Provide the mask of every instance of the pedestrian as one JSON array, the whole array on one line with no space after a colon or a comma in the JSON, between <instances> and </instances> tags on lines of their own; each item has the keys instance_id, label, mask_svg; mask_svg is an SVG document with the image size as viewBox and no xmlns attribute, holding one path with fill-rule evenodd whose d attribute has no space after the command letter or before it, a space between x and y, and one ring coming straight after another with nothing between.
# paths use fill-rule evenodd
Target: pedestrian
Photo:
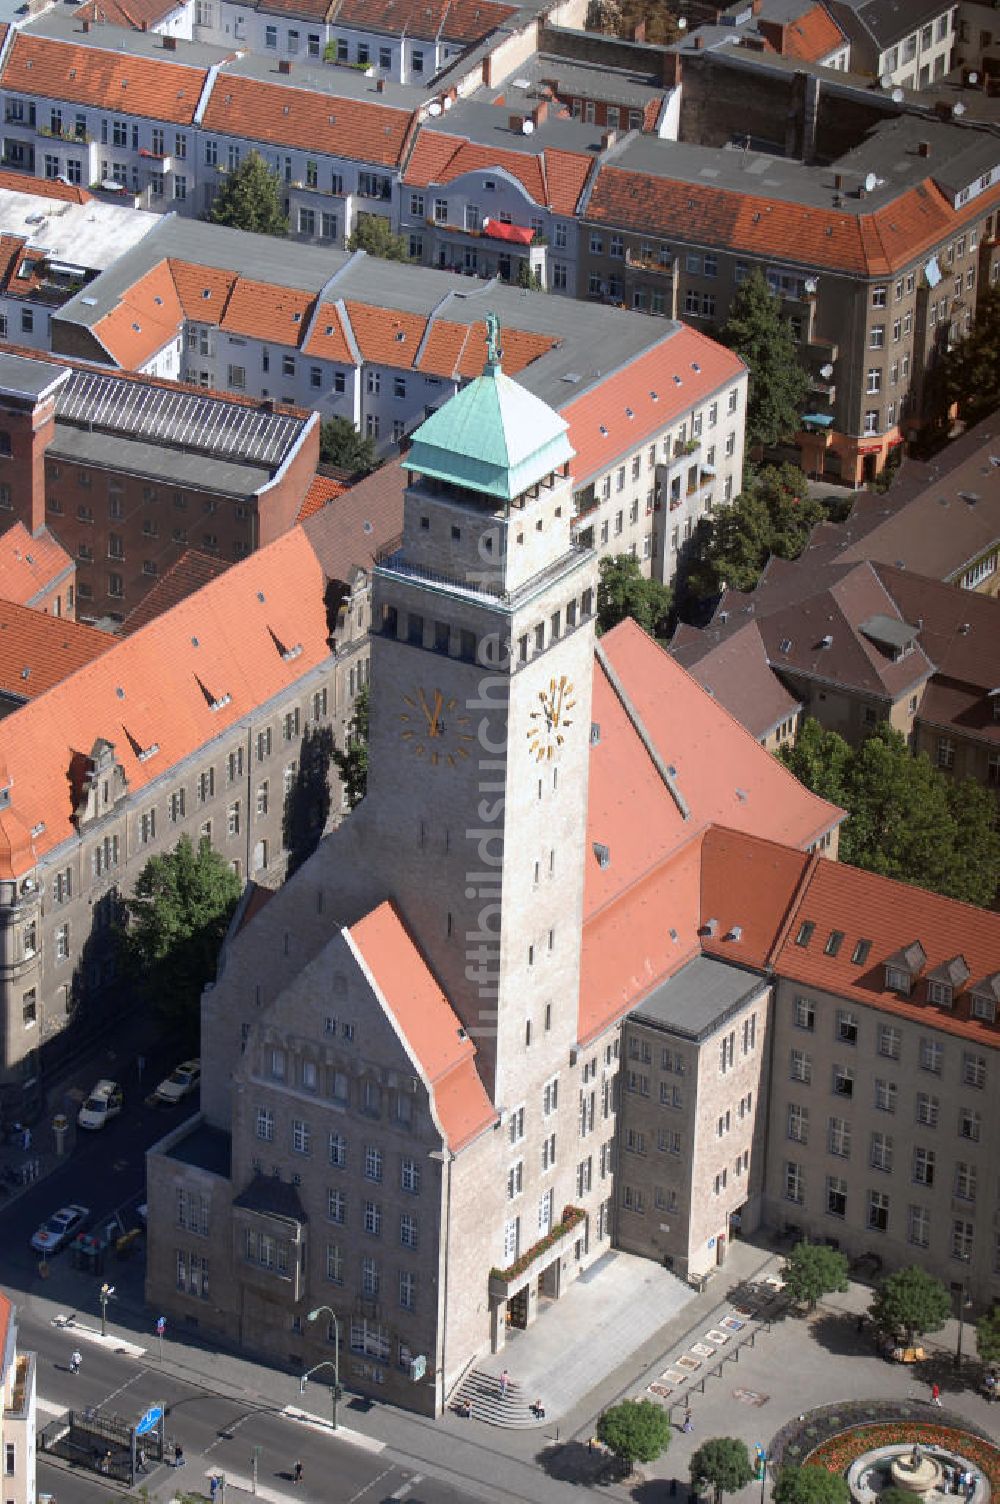
<instances>
[{"instance_id":1,"label":"pedestrian","mask_svg":"<svg viewBox=\"0 0 1000 1504\"><path fill-rule=\"evenodd\" d=\"M145 1472L146 1470L146 1454L144 1448L140 1447L137 1454L137 1465L138 1471Z\"/></svg>"},{"instance_id":2,"label":"pedestrian","mask_svg":"<svg viewBox=\"0 0 1000 1504\"><path fill-rule=\"evenodd\" d=\"M70 1372L75 1375L79 1373L82 1363L82 1356L79 1350L74 1350L71 1355L69 1365Z\"/></svg>"},{"instance_id":3,"label":"pedestrian","mask_svg":"<svg viewBox=\"0 0 1000 1504\"><path fill-rule=\"evenodd\" d=\"M544 1419L546 1414L545 1407L541 1398L538 1396L531 1407L537 1419Z\"/></svg>"},{"instance_id":4,"label":"pedestrian","mask_svg":"<svg viewBox=\"0 0 1000 1504\"><path fill-rule=\"evenodd\" d=\"M970 1469L966 1475L966 1495L967 1504L972 1500L976 1489L977 1477Z\"/></svg>"},{"instance_id":5,"label":"pedestrian","mask_svg":"<svg viewBox=\"0 0 1000 1504\"><path fill-rule=\"evenodd\" d=\"M501 1373L499 1377L499 1394L501 1399L506 1399L508 1394L510 1382L510 1377L506 1367Z\"/></svg>"},{"instance_id":6,"label":"pedestrian","mask_svg":"<svg viewBox=\"0 0 1000 1504\"><path fill-rule=\"evenodd\" d=\"M934 1382L931 1389L931 1403L941 1408L942 1404L940 1394L940 1387L938 1383Z\"/></svg>"},{"instance_id":7,"label":"pedestrian","mask_svg":"<svg viewBox=\"0 0 1000 1504\"><path fill-rule=\"evenodd\" d=\"M294 1465L293 1472L293 1482L297 1485L302 1481L303 1471L303 1465L301 1461L297 1460Z\"/></svg>"},{"instance_id":8,"label":"pedestrian","mask_svg":"<svg viewBox=\"0 0 1000 1504\"><path fill-rule=\"evenodd\" d=\"M996 1372L990 1369L986 1374L983 1381L983 1387L985 1396L988 1402L992 1402L996 1397L998 1384Z\"/></svg>"},{"instance_id":9,"label":"pedestrian","mask_svg":"<svg viewBox=\"0 0 1000 1504\"><path fill-rule=\"evenodd\" d=\"M174 1448L174 1464L175 1468L181 1468L185 1463L185 1459L182 1445L177 1441Z\"/></svg>"},{"instance_id":10,"label":"pedestrian","mask_svg":"<svg viewBox=\"0 0 1000 1504\"><path fill-rule=\"evenodd\" d=\"M691 1408L688 1405L685 1409L682 1429L685 1434L690 1434L693 1430L693 1420Z\"/></svg>"}]
</instances>

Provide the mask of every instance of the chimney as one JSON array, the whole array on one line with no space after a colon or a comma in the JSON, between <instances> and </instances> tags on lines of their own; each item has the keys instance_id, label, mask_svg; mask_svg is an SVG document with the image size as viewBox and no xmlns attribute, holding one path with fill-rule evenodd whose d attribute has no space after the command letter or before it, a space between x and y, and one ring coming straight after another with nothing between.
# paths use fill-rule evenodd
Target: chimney
<instances>
[{"instance_id":1,"label":"chimney","mask_svg":"<svg viewBox=\"0 0 1000 1504\"><path fill-rule=\"evenodd\" d=\"M91 26L90 19L84 18L81 23L81 28L84 33L89 33Z\"/></svg>"},{"instance_id":2,"label":"chimney","mask_svg":"<svg viewBox=\"0 0 1000 1504\"><path fill-rule=\"evenodd\" d=\"M520 134L524 121L524 117L519 115L511 115L508 119L508 127L511 132Z\"/></svg>"},{"instance_id":3,"label":"chimney","mask_svg":"<svg viewBox=\"0 0 1000 1504\"><path fill-rule=\"evenodd\" d=\"M918 143L918 155L923 158L929 158L931 151L931 144L929 141L923 140Z\"/></svg>"},{"instance_id":4,"label":"chimney","mask_svg":"<svg viewBox=\"0 0 1000 1504\"><path fill-rule=\"evenodd\" d=\"M164 35L162 39L163 50L174 52L177 50L177 44L176 37L169 35Z\"/></svg>"},{"instance_id":5,"label":"chimney","mask_svg":"<svg viewBox=\"0 0 1000 1504\"><path fill-rule=\"evenodd\" d=\"M384 94L386 86L386 81L383 77L379 77L376 81L376 92L379 94Z\"/></svg>"},{"instance_id":6,"label":"chimney","mask_svg":"<svg viewBox=\"0 0 1000 1504\"><path fill-rule=\"evenodd\" d=\"M834 187L838 192L843 190L844 184L844 175L841 173L836 173L834 177Z\"/></svg>"},{"instance_id":7,"label":"chimney","mask_svg":"<svg viewBox=\"0 0 1000 1504\"><path fill-rule=\"evenodd\" d=\"M607 130L601 134L601 150L607 150L614 146L617 140L618 134L616 130Z\"/></svg>"},{"instance_id":8,"label":"chimney","mask_svg":"<svg viewBox=\"0 0 1000 1504\"><path fill-rule=\"evenodd\" d=\"M644 43L646 40L646 21L643 19L636 23L632 29L632 41L636 43Z\"/></svg>"},{"instance_id":9,"label":"chimney","mask_svg":"<svg viewBox=\"0 0 1000 1504\"><path fill-rule=\"evenodd\" d=\"M482 81L484 86L488 88L492 86L492 81L493 63L492 54L487 54L482 61Z\"/></svg>"},{"instance_id":10,"label":"chimney","mask_svg":"<svg viewBox=\"0 0 1000 1504\"><path fill-rule=\"evenodd\" d=\"M541 100L535 107L532 112L531 118L536 127L543 123L547 117L549 108L547 100Z\"/></svg>"},{"instance_id":11,"label":"chimney","mask_svg":"<svg viewBox=\"0 0 1000 1504\"><path fill-rule=\"evenodd\" d=\"M672 51L667 51L662 54L662 82L665 87L675 87L681 83L682 73L682 59L680 53Z\"/></svg>"},{"instance_id":12,"label":"chimney","mask_svg":"<svg viewBox=\"0 0 1000 1504\"><path fill-rule=\"evenodd\" d=\"M278 73L284 75L290 75L292 70L292 65L290 60L286 59L280 59L278 65Z\"/></svg>"},{"instance_id":13,"label":"chimney","mask_svg":"<svg viewBox=\"0 0 1000 1504\"><path fill-rule=\"evenodd\" d=\"M694 49L699 51L704 49L704 36L699 32L694 35L693 40Z\"/></svg>"},{"instance_id":14,"label":"chimney","mask_svg":"<svg viewBox=\"0 0 1000 1504\"><path fill-rule=\"evenodd\" d=\"M752 13L755 17L759 15L763 7L763 0L752 0Z\"/></svg>"}]
</instances>

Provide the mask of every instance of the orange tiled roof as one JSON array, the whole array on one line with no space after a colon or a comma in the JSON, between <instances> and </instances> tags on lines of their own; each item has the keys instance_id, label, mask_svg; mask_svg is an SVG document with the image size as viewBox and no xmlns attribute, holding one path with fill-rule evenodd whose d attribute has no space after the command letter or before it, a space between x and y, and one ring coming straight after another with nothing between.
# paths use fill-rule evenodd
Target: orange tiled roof
<instances>
[{"instance_id":1,"label":"orange tiled roof","mask_svg":"<svg viewBox=\"0 0 1000 1504\"><path fill-rule=\"evenodd\" d=\"M100 737L113 743L133 797L261 704L294 684L329 656L324 572L302 528L294 529L239 563L133 635L114 642L108 650L55 687L0 721L0 759L12 781L10 810L30 828L45 823L34 844L39 856L78 834L72 818L75 792L69 777ZM303 647L294 659L285 659L275 641ZM217 701L231 697L215 711L210 707L204 689ZM142 760L139 752L155 742L160 750Z\"/></svg>"},{"instance_id":2,"label":"orange tiled roof","mask_svg":"<svg viewBox=\"0 0 1000 1504\"><path fill-rule=\"evenodd\" d=\"M26 700L34 699L109 649L114 643L109 635L70 619L53 616L7 600L0 600L0 693Z\"/></svg>"},{"instance_id":3,"label":"orange tiled roof","mask_svg":"<svg viewBox=\"0 0 1000 1504\"><path fill-rule=\"evenodd\" d=\"M341 496L348 488L346 484L330 476L316 474L304 498L296 520L301 523Z\"/></svg>"},{"instance_id":4,"label":"orange tiled roof","mask_svg":"<svg viewBox=\"0 0 1000 1504\"><path fill-rule=\"evenodd\" d=\"M137 369L177 337L183 314L169 263L163 259L125 290L118 304L92 326L92 333L118 364L128 369Z\"/></svg>"},{"instance_id":5,"label":"orange tiled roof","mask_svg":"<svg viewBox=\"0 0 1000 1504\"><path fill-rule=\"evenodd\" d=\"M11 234L1 234L0 239L0 287L9 292L8 284L22 255L26 242L24 237Z\"/></svg>"},{"instance_id":6,"label":"orange tiled roof","mask_svg":"<svg viewBox=\"0 0 1000 1504\"><path fill-rule=\"evenodd\" d=\"M470 44L482 38L516 12L516 7L498 4L493 0L343 0L333 17L337 25L384 32L391 35L443 40Z\"/></svg>"},{"instance_id":7,"label":"orange tiled roof","mask_svg":"<svg viewBox=\"0 0 1000 1504\"><path fill-rule=\"evenodd\" d=\"M315 293L239 277L233 286L219 327L237 335L248 335L278 343L297 347L308 325L308 317L315 299Z\"/></svg>"},{"instance_id":8,"label":"orange tiled roof","mask_svg":"<svg viewBox=\"0 0 1000 1504\"><path fill-rule=\"evenodd\" d=\"M701 880L701 944L704 952L738 964L763 969L770 960L775 947L783 937L797 895L816 864L827 859L783 845L758 835L713 825L706 833L702 845ZM715 924L714 934L708 932L712 920Z\"/></svg>"},{"instance_id":9,"label":"orange tiled roof","mask_svg":"<svg viewBox=\"0 0 1000 1504\"><path fill-rule=\"evenodd\" d=\"M209 71L174 62L166 52L162 60L138 57L89 45L81 45L18 31L0 78L4 90L109 110L121 114L166 121L178 125L191 125Z\"/></svg>"},{"instance_id":10,"label":"orange tiled roof","mask_svg":"<svg viewBox=\"0 0 1000 1504\"><path fill-rule=\"evenodd\" d=\"M188 548L180 556L156 581L137 607L130 613L121 629L121 636L131 635L142 628L229 568L229 561Z\"/></svg>"},{"instance_id":11,"label":"orange tiled roof","mask_svg":"<svg viewBox=\"0 0 1000 1504\"><path fill-rule=\"evenodd\" d=\"M434 978L393 904L384 901L347 931L353 947L367 969L429 1091L433 1112L449 1148L457 1150L495 1122L497 1117L475 1068L476 1050L443 991Z\"/></svg>"},{"instance_id":12,"label":"orange tiled roof","mask_svg":"<svg viewBox=\"0 0 1000 1504\"><path fill-rule=\"evenodd\" d=\"M445 185L464 173L502 169L520 182L534 203L552 208L557 214L573 215L583 190L594 159L588 155L550 149L535 154L497 149L476 144L459 137L426 130L420 130L402 181L417 186Z\"/></svg>"},{"instance_id":13,"label":"orange tiled roof","mask_svg":"<svg viewBox=\"0 0 1000 1504\"><path fill-rule=\"evenodd\" d=\"M222 73L215 80L203 118L204 129L283 146L290 146L389 167L399 164L415 116L411 112L385 105L333 96L289 85L271 84L255 78Z\"/></svg>"},{"instance_id":14,"label":"orange tiled roof","mask_svg":"<svg viewBox=\"0 0 1000 1504\"><path fill-rule=\"evenodd\" d=\"M846 38L829 12L821 4L811 4L798 17L784 23L770 22L761 17L756 24L762 35L784 56L806 61L818 62L843 44Z\"/></svg>"},{"instance_id":15,"label":"orange tiled roof","mask_svg":"<svg viewBox=\"0 0 1000 1504\"><path fill-rule=\"evenodd\" d=\"M44 590L73 568L73 560L45 527L34 537L21 522L16 522L0 535L0 598L30 606Z\"/></svg>"},{"instance_id":16,"label":"orange tiled roof","mask_svg":"<svg viewBox=\"0 0 1000 1504\"><path fill-rule=\"evenodd\" d=\"M224 315L226 305L240 274L232 270L200 266L172 258L168 262L177 297L185 317L200 322L219 323Z\"/></svg>"},{"instance_id":17,"label":"orange tiled roof","mask_svg":"<svg viewBox=\"0 0 1000 1504\"><path fill-rule=\"evenodd\" d=\"M612 165L599 168L585 219L643 231L658 230L692 243L722 245L734 250L873 276L889 274L907 264L950 234L966 217L979 216L1000 200L999 184L957 213L930 178L902 193L895 201L869 214L857 215L660 177Z\"/></svg>"},{"instance_id":18,"label":"orange tiled roof","mask_svg":"<svg viewBox=\"0 0 1000 1504\"><path fill-rule=\"evenodd\" d=\"M96 23L117 25L138 31L151 30L177 7L178 0L89 0L75 13L78 19Z\"/></svg>"},{"instance_id":19,"label":"orange tiled roof","mask_svg":"<svg viewBox=\"0 0 1000 1504\"><path fill-rule=\"evenodd\" d=\"M612 464L620 455L642 443L646 435L657 433L719 388L738 379L745 369L738 356L693 328L682 324L676 332L666 336L588 392L560 407L560 412L570 425L569 438L577 457L573 466L578 485ZM508 337L505 330L505 369Z\"/></svg>"},{"instance_id":20,"label":"orange tiled roof","mask_svg":"<svg viewBox=\"0 0 1000 1504\"><path fill-rule=\"evenodd\" d=\"M303 347L303 353L346 364L354 364L354 356L345 332L344 319L341 305L323 302L317 308L308 338Z\"/></svg>"},{"instance_id":21,"label":"orange tiled roof","mask_svg":"<svg viewBox=\"0 0 1000 1504\"><path fill-rule=\"evenodd\" d=\"M772 959L778 974L807 986L836 993L968 1039L999 1040L1000 1022L992 1024L970 1018L969 991L1000 967L1000 914L936 895L926 890L835 862L821 861L814 868L796 905L784 940ZM918 939L928 957L922 977L961 953L971 974L965 991L957 991L953 1009L942 1008L927 1002L925 981L919 981L908 999L886 989L884 966L891 955ZM834 929L845 935L836 955L825 954L826 939ZM859 939L871 940L869 951L861 965L851 959ZM816 926L807 946L795 943L800 928L807 921Z\"/></svg>"},{"instance_id":22,"label":"orange tiled roof","mask_svg":"<svg viewBox=\"0 0 1000 1504\"><path fill-rule=\"evenodd\" d=\"M58 180L45 179L16 172L0 171L0 189L31 194L72 203L84 204L93 201L93 195L85 188Z\"/></svg>"}]
</instances>

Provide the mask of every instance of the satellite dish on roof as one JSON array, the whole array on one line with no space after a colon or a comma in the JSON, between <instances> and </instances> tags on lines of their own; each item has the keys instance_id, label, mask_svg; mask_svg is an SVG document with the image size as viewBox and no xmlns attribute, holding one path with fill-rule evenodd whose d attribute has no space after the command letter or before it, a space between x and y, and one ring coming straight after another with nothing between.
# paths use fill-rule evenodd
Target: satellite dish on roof
<instances>
[{"instance_id":1,"label":"satellite dish on roof","mask_svg":"<svg viewBox=\"0 0 1000 1504\"><path fill-rule=\"evenodd\" d=\"M682 16L678 18L677 23L678 29L683 32L688 27L688 21L686 17Z\"/></svg>"},{"instance_id":2,"label":"satellite dish on roof","mask_svg":"<svg viewBox=\"0 0 1000 1504\"><path fill-rule=\"evenodd\" d=\"M864 183L864 188L867 193L872 193L877 185L877 179L874 172L869 172L866 176Z\"/></svg>"},{"instance_id":3,"label":"satellite dish on roof","mask_svg":"<svg viewBox=\"0 0 1000 1504\"><path fill-rule=\"evenodd\" d=\"M454 100L450 95L446 95L442 101L444 110L447 111L453 107Z\"/></svg>"},{"instance_id":4,"label":"satellite dish on roof","mask_svg":"<svg viewBox=\"0 0 1000 1504\"><path fill-rule=\"evenodd\" d=\"M953 116L960 117L966 112L966 106L961 101L957 101L954 105L952 109Z\"/></svg>"},{"instance_id":5,"label":"satellite dish on roof","mask_svg":"<svg viewBox=\"0 0 1000 1504\"><path fill-rule=\"evenodd\" d=\"M977 71L971 71L968 75L968 83L973 86L977 85L979 81L979 76Z\"/></svg>"},{"instance_id":6,"label":"satellite dish on roof","mask_svg":"<svg viewBox=\"0 0 1000 1504\"><path fill-rule=\"evenodd\" d=\"M834 368L832 364L826 362L820 369L820 374L825 380L829 380L832 377Z\"/></svg>"},{"instance_id":7,"label":"satellite dish on roof","mask_svg":"<svg viewBox=\"0 0 1000 1504\"><path fill-rule=\"evenodd\" d=\"M441 105L435 101L428 105L428 114L433 117L437 117L441 115L442 111Z\"/></svg>"},{"instance_id":8,"label":"satellite dish on roof","mask_svg":"<svg viewBox=\"0 0 1000 1504\"><path fill-rule=\"evenodd\" d=\"M810 294L814 294L818 289L818 279L814 277L805 278L804 285L805 291Z\"/></svg>"},{"instance_id":9,"label":"satellite dish on roof","mask_svg":"<svg viewBox=\"0 0 1000 1504\"><path fill-rule=\"evenodd\" d=\"M525 119L522 123L521 129L523 134L527 136L532 134L535 128L533 120Z\"/></svg>"},{"instance_id":10,"label":"satellite dish on roof","mask_svg":"<svg viewBox=\"0 0 1000 1504\"><path fill-rule=\"evenodd\" d=\"M891 75L887 73L883 73L880 78L880 87L887 90L892 87L892 80Z\"/></svg>"}]
</instances>

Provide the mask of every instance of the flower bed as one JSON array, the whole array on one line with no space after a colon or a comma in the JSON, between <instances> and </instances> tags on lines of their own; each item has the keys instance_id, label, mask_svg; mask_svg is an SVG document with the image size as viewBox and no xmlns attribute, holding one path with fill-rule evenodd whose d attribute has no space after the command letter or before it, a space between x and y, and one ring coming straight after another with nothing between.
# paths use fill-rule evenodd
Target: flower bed
<instances>
[{"instance_id":1,"label":"flower bed","mask_svg":"<svg viewBox=\"0 0 1000 1504\"><path fill-rule=\"evenodd\" d=\"M583 1219L585 1214L582 1209L570 1205L564 1208L561 1220L544 1237L534 1244L510 1265L504 1268L494 1267L490 1272L490 1277L499 1281L509 1281L517 1277L528 1269L534 1260L554 1245Z\"/></svg>"},{"instance_id":2,"label":"flower bed","mask_svg":"<svg viewBox=\"0 0 1000 1504\"><path fill-rule=\"evenodd\" d=\"M868 1452L886 1447L917 1442L929 1449L939 1448L959 1455L975 1465L988 1479L994 1492L1000 1488L1000 1450L990 1442L968 1431L930 1421L900 1420L856 1427L826 1439L803 1457L803 1463L821 1465L831 1472L842 1473L859 1457Z\"/></svg>"}]
</instances>

